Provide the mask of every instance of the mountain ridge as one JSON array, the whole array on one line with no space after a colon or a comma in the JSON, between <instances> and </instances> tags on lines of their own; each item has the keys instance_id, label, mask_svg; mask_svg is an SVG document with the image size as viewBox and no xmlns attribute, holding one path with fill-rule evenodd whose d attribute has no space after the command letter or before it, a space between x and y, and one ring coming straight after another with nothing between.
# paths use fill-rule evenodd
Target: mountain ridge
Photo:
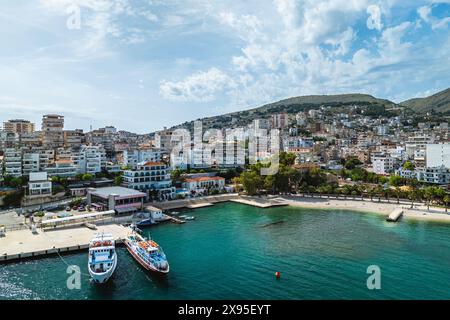
<instances>
[{"instance_id":1,"label":"mountain ridge","mask_svg":"<svg viewBox=\"0 0 450 320\"><path fill-rule=\"evenodd\" d=\"M402 102L399 104L408 107L417 112L422 113L430 112L434 111L435 112L450 113L450 87L427 97L409 99Z\"/></svg>"},{"instance_id":2,"label":"mountain ridge","mask_svg":"<svg viewBox=\"0 0 450 320\"><path fill-rule=\"evenodd\" d=\"M291 114L318 108L322 106L336 107L336 112L346 112L346 108L356 105L361 106L366 108L366 112L371 113L382 114L388 116L398 114L403 111L407 112L424 113L428 112L437 106L450 115L450 88L449 88L432 95L428 97L411 99L398 103L382 98L378 98L368 94L356 93L325 95L311 95L291 97L274 102L268 103L261 106L239 111L197 119L202 121L204 128L218 128L235 125L246 125L255 119L268 118L271 114L276 113L285 112ZM172 127L170 129L185 127L191 128L196 120L192 120Z\"/></svg>"}]
</instances>

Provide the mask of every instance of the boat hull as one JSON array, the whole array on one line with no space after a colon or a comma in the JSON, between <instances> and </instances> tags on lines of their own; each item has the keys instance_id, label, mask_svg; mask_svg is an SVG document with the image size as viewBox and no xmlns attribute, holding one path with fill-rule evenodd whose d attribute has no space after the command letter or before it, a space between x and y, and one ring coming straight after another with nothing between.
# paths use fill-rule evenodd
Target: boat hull
<instances>
[{"instance_id":1,"label":"boat hull","mask_svg":"<svg viewBox=\"0 0 450 320\"><path fill-rule=\"evenodd\" d=\"M92 271L89 265L88 266L89 273L91 277L95 284L96 283L100 284L105 283L110 279L114 272L117 266L117 255L115 252L113 260L113 264L110 269L102 273L96 273Z\"/></svg>"}]
</instances>

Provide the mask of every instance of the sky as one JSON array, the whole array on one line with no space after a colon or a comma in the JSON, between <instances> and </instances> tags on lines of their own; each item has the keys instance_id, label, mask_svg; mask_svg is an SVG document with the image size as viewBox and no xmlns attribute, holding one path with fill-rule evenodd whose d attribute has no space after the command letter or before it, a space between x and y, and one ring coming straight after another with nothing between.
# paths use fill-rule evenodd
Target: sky
<instances>
[{"instance_id":1,"label":"sky","mask_svg":"<svg viewBox=\"0 0 450 320\"><path fill-rule=\"evenodd\" d=\"M87 129L113 125L120 129L141 133L147 133L187 121L246 109L293 96L316 94L365 93L399 102L410 98L426 96L450 87L450 0L248 0L244 1L168 0L16 0L4 2L0 9L0 122L14 118L33 120L40 129L42 114L55 113L64 115L66 129Z\"/></svg>"}]
</instances>

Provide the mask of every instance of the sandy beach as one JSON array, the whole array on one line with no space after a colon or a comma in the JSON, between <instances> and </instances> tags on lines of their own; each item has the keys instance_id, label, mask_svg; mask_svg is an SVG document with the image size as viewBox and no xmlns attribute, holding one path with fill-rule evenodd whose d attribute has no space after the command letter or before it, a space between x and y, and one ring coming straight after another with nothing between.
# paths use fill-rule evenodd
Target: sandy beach
<instances>
[{"instance_id":1,"label":"sandy beach","mask_svg":"<svg viewBox=\"0 0 450 320\"><path fill-rule=\"evenodd\" d=\"M389 215L395 208L404 208L403 219L420 220L443 222L450 222L450 214L445 214L445 209L441 208L431 207L428 211L426 206L422 204L415 204L413 209L411 209L411 204L406 202L401 202L397 205L396 200L391 200L391 203L379 202L376 198L372 201L366 200L337 199L315 198L307 198L296 196L283 196L278 198L281 198L291 206L316 209L338 209L365 212L379 214L385 216Z\"/></svg>"}]
</instances>

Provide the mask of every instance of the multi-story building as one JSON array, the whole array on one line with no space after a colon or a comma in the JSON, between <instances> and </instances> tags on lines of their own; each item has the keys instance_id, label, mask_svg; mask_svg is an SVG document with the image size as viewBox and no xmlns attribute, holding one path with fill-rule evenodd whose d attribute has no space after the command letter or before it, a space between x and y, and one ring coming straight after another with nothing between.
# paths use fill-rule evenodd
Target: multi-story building
<instances>
[{"instance_id":1,"label":"multi-story building","mask_svg":"<svg viewBox=\"0 0 450 320\"><path fill-rule=\"evenodd\" d=\"M64 117L60 115L50 114L48 115L44 115L42 121L42 142L45 147L52 148L56 148L64 146L64 134L63 130L64 126Z\"/></svg>"},{"instance_id":2,"label":"multi-story building","mask_svg":"<svg viewBox=\"0 0 450 320\"><path fill-rule=\"evenodd\" d=\"M40 154L38 153L24 153L22 159L22 174L25 175L30 175L30 173L37 172L41 171L40 170Z\"/></svg>"},{"instance_id":3,"label":"multi-story building","mask_svg":"<svg viewBox=\"0 0 450 320\"><path fill-rule=\"evenodd\" d=\"M287 113L278 113L280 114L275 114L271 115L270 122L270 124L271 128L282 129L288 126L289 120L288 122L288 117Z\"/></svg>"},{"instance_id":4,"label":"multi-story building","mask_svg":"<svg viewBox=\"0 0 450 320\"><path fill-rule=\"evenodd\" d=\"M66 148L79 149L86 141L84 132L80 129L75 129L77 130L68 130L64 131L64 147Z\"/></svg>"},{"instance_id":5,"label":"multi-story building","mask_svg":"<svg viewBox=\"0 0 450 320\"><path fill-rule=\"evenodd\" d=\"M160 162L162 159L162 150L154 148L148 148L150 149L146 149L124 150L123 153L123 165L132 168L136 168L137 164L143 162Z\"/></svg>"},{"instance_id":6,"label":"multi-story building","mask_svg":"<svg viewBox=\"0 0 450 320\"><path fill-rule=\"evenodd\" d=\"M46 172L32 172L30 174L28 186L28 191L27 196L30 197L44 197L51 196L52 194L52 182L48 180L48 176Z\"/></svg>"},{"instance_id":7,"label":"multi-story building","mask_svg":"<svg viewBox=\"0 0 450 320\"><path fill-rule=\"evenodd\" d=\"M5 176L11 176L18 177L22 176L22 153L21 149L13 148L7 148L4 152L4 172Z\"/></svg>"},{"instance_id":8,"label":"multi-story building","mask_svg":"<svg viewBox=\"0 0 450 320\"><path fill-rule=\"evenodd\" d=\"M170 173L170 169L164 162L143 162L138 164L136 169L132 170L123 170L123 186L132 189L148 192L150 196L152 191L156 191L156 198L160 200L173 199L175 195L175 186L173 188Z\"/></svg>"},{"instance_id":9,"label":"multi-story building","mask_svg":"<svg viewBox=\"0 0 450 320\"><path fill-rule=\"evenodd\" d=\"M426 168L432 168L439 167L450 168L450 144L426 144Z\"/></svg>"},{"instance_id":10,"label":"multi-story building","mask_svg":"<svg viewBox=\"0 0 450 320\"><path fill-rule=\"evenodd\" d=\"M395 159L393 158L389 155L385 153L384 153L377 152L372 154L371 159L373 171L374 173L384 175L391 173L395 168Z\"/></svg>"},{"instance_id":11,"label":"multi-story building","mask_svg":"<svg viewBox=\"0 0 450 320\"><path fill-rule=\"evenodd\" d=\"M436 167L432 168L425 168L427 169L417 171L417 178L419 181L428 183L446 185L450 184L450 170L449 168L441 167Z\"/></svg>"},{"instance_id":12,"label":"multi-story building","mask_svg":"<svg viewBox=\"0 0 450 320\"><path fill-rule=\"evenodd\" d=\"M155 143L156 147L162 150L162 151L169 152L171 151L174 145L175 144L171 141L172 137L173 131L172 131L165 129L161 131L160 131L155 134Z\"/></svg>"},{"instance_id":13,"label":"multi-story building","mask_svg":"<svg viewBox=\"0 0 450 320\"><path fill-rule=\"evenodd\" d=\"M15 120L10 120L6 122L4 122L3 127L4 131L11 133L15 133L19 134L26 133L30 133L34 132L34 124L27 120L19 119L13 119Z\"/></svg>"},{"instance_id":14,"label":"multi-story building","mask_svg":"<svg viewBox=\"0 0 450 320\"><path fill-rule=\"evenodd\" d=\"M48 166L47 165L46 171L50 177L56 176L66 178L73 177L77 175L78 173L78 166L74 164L72 160L64 159L60 159L62 160L57 160L52 164Z\"/></svg>"},{"instance_id":15,"label":"multi-story building","mask_svg":"<svg viewBox=\"0 0 450 320\"><path fill-rule=\"evenodd\" d=\"M83 174L86 173L93 174L101 172L103 168L106 168L106 154L104 148L101 146L85 146L83 145L80 150L78 154L74 154L73 158L74 160L74 164L78 165L78 172Z\"/></svg>"},{"instance_id":16,"label":"multi-story building","mask_svg":"<svg viewBox=\"0 0 450 320\"><path fill-rule=\"evenodd\" d=\"M19 139L20 141L20 145L23 147L38 147L42 145L41 132L37 131L32 131L34 132L25 132L21 134L20 135Z\"/></svg>"},{"instance_id":17,"label":"multi-story building","mask_svg":"<svg viewBox=\"0 0 450 320\"><path fill-rule=\"evenodd\" d=\"M86 134L86 142L91 145L102 145L108 157L111 158L115 151L115 147L116 135L117 131L115 127L108 126L106 127L91 131Z\"/></svg>"}]
</instances>

